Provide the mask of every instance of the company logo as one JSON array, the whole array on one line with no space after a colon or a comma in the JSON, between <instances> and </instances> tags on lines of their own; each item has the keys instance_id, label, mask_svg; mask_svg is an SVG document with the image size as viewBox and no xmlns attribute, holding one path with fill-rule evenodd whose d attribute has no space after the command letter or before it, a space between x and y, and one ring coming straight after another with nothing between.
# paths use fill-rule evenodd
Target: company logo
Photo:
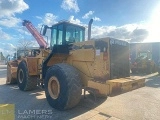
<instances>
[{"instance_id":1,"label":"company logo","mask_svg":"<svg viewBox=\"0 0 160 120\"><path fill-rule=\"evenodd\" d=\"M110 45L114 45L115 44L123 46L127 46L127 42L124 41L111 39L110 41Z\"/></svg>"},{"instance_id":2,"label":"company logo","mask_svg":"<svg viewBox=\"0 0 160 120\"><path fill-rule=\"evenodd\" d=\"M0 104L0 120L14 120L15 118L15 108L14 104Z\"/></svg>"},{"instance_id":3,"label":"company logo","mask_svg":"<svg viewBox=\"0 0 160 120\"><path fill-rule=\"evenodd\" d=\"M18 110L18 114L17 118L20 119L51 119L52 118L52 114L53 114L52 110L40 110L36 109L38 110Z\"/></svg>"}]
</instances>

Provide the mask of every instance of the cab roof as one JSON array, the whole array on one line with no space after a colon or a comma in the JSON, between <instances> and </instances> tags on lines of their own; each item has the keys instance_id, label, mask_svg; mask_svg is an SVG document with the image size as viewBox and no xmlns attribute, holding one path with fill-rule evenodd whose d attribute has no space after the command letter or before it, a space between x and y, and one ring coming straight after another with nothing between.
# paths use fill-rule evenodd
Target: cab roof
<instances>
[{"instance_id":1,"label":"cab roof","mask_svg":"<svg viewBox=\"0 0 160 120\"><path fill-rule=\"evenodd\" d=\"M66 25L71 25L84 29L86 28L82 26L77 24L72 23L68 21L59 21L59 22L53 25L52 26L52 27L63 24Z\"/></svg>"}]
</instances>

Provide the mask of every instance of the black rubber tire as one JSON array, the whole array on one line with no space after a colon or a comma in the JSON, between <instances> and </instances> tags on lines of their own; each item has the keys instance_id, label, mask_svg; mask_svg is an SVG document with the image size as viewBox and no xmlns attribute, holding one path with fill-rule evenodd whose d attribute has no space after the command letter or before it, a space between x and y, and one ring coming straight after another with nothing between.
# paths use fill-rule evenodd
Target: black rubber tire
<instances>
[{"instance_id":1,"label":"black rubber tire","mask_svg":"<svg viewBox=\"0 0 160 120\"><path fill-rule=\"evenodd\" d=\"M79 75L79 71L77 69L70 65L64 63L60 63L50 67L47 72L45 78L44 85L46 98L49 104L54 108L60 110L64 110L72 108L78 104L81 98L82 88L81 80ZM55 99L53 99L49 93L48 86L49 79L53 76L57 78L60 85L60 91L58 97Z\"/></svg>"},{"instance_id":2,"label":"black rubber tire","mask_svg":"<svg viewBox=\"0 0 160 120\"><path fill-rule=\"evenodd\" d=\"M36 89L37 83L37 77L29 76L28 71L28 69L25 61L21 61L18 66L17 75L17 80L19 89L23 91L27 91L31 90ZM21 83L20 80L21 79L19 73L20 75L20 71L21 71L23 75L22 76L23 81Z\"/></svg>"}]
</instances>

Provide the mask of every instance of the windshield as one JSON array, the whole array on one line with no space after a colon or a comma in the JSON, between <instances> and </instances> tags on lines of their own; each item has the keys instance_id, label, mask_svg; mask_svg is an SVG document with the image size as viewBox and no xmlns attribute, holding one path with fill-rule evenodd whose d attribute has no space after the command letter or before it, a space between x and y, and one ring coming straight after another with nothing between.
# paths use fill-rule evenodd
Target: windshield
<instances>
[{"instance_id":1,"label":"windshield","mask_svg":"<svg viewBox=\"0 0 160 120\"><path fill-rule=\"evenodd\" d=\"M141 54L140 52L138 57L147 58L147 53L145 52L141 52Z\"/></svg>"},{"instance_id":2,"label":"windshield","mask_svg":"<svg viewBox=\"0 0 160 120\"><path fill-rule=\"evenodd\" d=\"M140 52L138 56L138 57L142 59L149 58L147 59L152 59L151 53L145 52Z\"/></svg>"},{"instance_id":3,"label":"windshield","mask_svg":"<svg viewBox=\"0 0 160 120\"><path fill-rule=\"evenodd\" d=\"M70 43L79 42L84 41L85 31L86 30L76 25L68 24L68 23L66 24L61 24L57 25L52 28L51 39L51 41L50 44L52 48L54 45L62 45Z\"/></svg>"},{"instance_id":4,"label":"windshield","mask_svg":"<svg viewBox=\"0 0 160 120\"><path fill-rule=\"evenodd\" d=\"M65 38L66 42L80 42L84 40L84 31L82 29L75 26L69 25L67 25L66 30L66 37Z\"/></svg>"}]
</instances>

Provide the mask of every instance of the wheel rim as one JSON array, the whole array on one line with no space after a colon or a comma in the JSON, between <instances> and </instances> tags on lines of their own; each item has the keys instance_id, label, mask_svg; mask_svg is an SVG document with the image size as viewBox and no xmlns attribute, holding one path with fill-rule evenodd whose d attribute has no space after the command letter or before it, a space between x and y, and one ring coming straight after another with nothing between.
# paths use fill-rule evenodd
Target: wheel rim
<instances>
[{"instance_id":1,"label":"wheel rim","mask_svg":"<svg viewBox=\"0 0 160 120\"><path fill-rule=\"evenodd\" d=\"M50 95L53 99L57 99L59 95L60 91L60 85L58 79L54 76L50 78L48 84L48 90Z\"/></svg>"},{"instance_id":2,"label":"wheel rim","mask_svg":"<svg viewBox=\"0 0 160 120\"><path fill-rule=\"evenodd\" d=\"M19 80L18 78L20 84L21 83L22 83L24 79L24 74L22 69L20 69L18 75Z\"/></svg>"}]
</instances>

